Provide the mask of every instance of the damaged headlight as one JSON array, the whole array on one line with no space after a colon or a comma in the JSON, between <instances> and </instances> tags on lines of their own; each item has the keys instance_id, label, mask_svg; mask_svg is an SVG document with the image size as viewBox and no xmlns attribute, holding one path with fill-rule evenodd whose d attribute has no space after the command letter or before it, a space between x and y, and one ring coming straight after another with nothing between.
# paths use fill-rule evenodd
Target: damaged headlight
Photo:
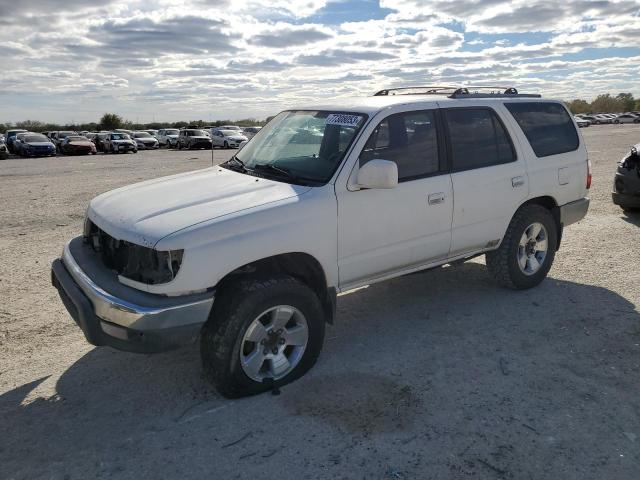
<instances>
[{"instance_id":1,"label":"damaged headlight","mask_svg":"<svg viewBox=\"0 0 640 480\"><path fill-rule=\"evenodd\" d=\"M170 282L176 277L182 262L184 250L159 251L152 248L113 238L90 221L88 219L85 223L85 239L100 256L105 266L126 278L138 282L153 285Z\"/></svg>"}]
</instances>

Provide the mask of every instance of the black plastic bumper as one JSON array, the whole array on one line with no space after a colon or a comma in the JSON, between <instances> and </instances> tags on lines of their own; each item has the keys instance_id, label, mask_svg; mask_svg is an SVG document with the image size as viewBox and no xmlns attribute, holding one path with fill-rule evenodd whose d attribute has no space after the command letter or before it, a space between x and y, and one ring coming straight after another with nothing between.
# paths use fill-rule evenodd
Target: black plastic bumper
<instances>
[{"instance_id":1,"label":"black plastic bumper","mask_svg":"<svg viewBox=\"0 0 640 480\"><path fill-rule=\"evenodd\" d=\"M614 204L624 208L640 208L640 196L636 195L632 195L615 192L612 192L612 199Z\"/></svg>"},{"instance_id":2,"label":"black plastic bumper","mask_svg":"<svg viewBox=\"0 0 640 480\"><path fill-rule=\"evenodd\" d=\"M52 265L52 284L57 289L63 303L71 316L83 332L88 342L96 346L110 346L120 350L139 353L154 353L172 350L180 347L195 340L199 334L201 324L190 325L154 330L140 331L114 324L101 319L95 315L93 305L76 283L69 273L61 260L57 258Z\"/></svg>"}]
</instances>

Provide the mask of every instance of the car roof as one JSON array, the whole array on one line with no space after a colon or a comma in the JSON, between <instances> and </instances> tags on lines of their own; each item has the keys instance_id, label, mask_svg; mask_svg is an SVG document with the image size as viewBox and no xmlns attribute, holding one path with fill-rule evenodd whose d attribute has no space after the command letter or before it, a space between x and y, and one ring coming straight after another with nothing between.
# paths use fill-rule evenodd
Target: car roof
<instances>
[{"instance_id":1,"label":"car roof","mask_svg":"<svg viewBox=\"0 0 640 480\"><path fill-rule=\"evenodd\" d=\"M437 103L440 107L464 106L471 100L484 102L488 105L507 101L512 102L562 102L559 100L530 97L504 96L487 97L451 98L445 95L425 95L411 94L409 95L386 95L363 97L353 97L341 98L337 103L315 104L302 105L288 110L322 110L344 112L357 112L369 114L373 114L391 107L401 105L408 105L426 108L435 108Z\"/></svg>"}]
</instances>

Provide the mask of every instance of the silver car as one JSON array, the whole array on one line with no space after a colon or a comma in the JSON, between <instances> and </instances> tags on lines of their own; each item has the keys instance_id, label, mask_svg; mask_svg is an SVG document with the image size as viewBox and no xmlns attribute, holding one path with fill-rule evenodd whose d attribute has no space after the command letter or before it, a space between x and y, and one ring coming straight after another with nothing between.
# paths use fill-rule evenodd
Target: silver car
<instances>
[{"instance_id":1,"label":"silver car","mask_svg":"<svg viewBox=\"0 0 640 480\"><path fill-rule=\"evenodd\" d=\"M626 123L640 123L640 116L635 115L630 113L624 113L626 114L621 114L617 115L615 119L614 118L613 123L617 124Z\"/></svg>"},{"instance_id":2,"label":"silver car","mask_svg":"<svg viewBox=\"0 0 640 480\"><path fill-rule=\"evenodd\" d=\"M227 130L220 128L211 131L211 142L214 147L231 148L239 148L241 143L248 140L242 133L236 130Z\"/></svg>"}]
</instances>

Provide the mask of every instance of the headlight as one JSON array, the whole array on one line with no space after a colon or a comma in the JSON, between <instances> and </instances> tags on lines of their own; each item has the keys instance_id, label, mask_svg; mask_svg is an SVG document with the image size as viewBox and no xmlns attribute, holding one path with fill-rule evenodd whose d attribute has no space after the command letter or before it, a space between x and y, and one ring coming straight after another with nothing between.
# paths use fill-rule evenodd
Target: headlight
<instances>
[{"instance_id":1,"label":"headlight","mask_svg":"<svg viewBox=\"0 0 640 480\"><path fill-rule=\"evenodd\" d=\"M104 265L124 277L137 282L153 285L167 283L173 280L179 271L182 262L184 250L160 251L122 240L115 239L95 225L90 220L86 220L84 238L96 252L100 253Z\"/></svg>"}]
</instances>

